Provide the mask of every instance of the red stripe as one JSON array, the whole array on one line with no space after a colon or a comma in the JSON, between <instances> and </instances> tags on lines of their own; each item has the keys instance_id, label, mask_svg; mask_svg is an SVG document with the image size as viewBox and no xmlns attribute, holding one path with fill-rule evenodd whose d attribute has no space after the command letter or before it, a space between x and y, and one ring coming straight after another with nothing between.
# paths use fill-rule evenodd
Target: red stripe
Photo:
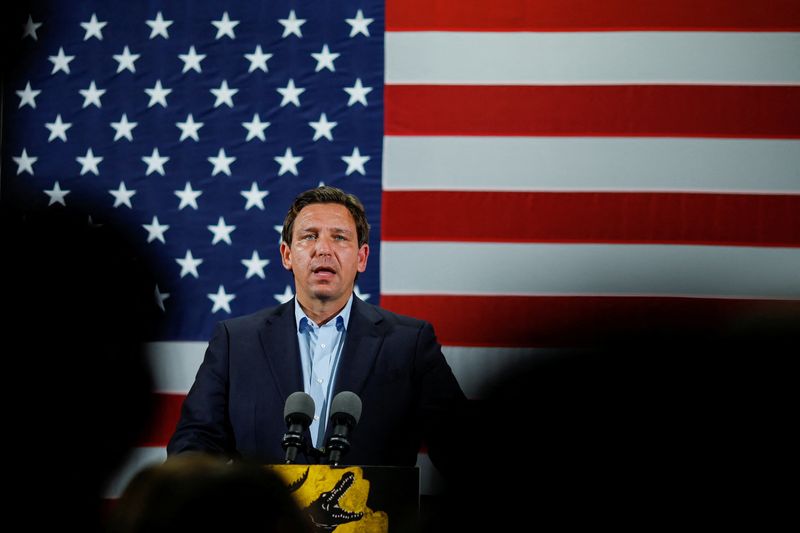
<instances>
[{"instance_id":1,"label":"red stripe","mask_svg":"<svg viewBox=\"0 0 800 533\"><path fill-rule=\"evenodd\" d=\"M391 135L580 136L666 136L800 138L800 86L630 85L576 86L477 86L455 85L385 85L385 133Z\"/></svg>"},{"instance_id":2,"label":"red stripe","mask_svg":"<svg viewBox=\"0 0 800 533\"><path fill-rule=\"evenodd\" d=\"M155 401L154 418L142 442L138 443L138 446L166 446L175 430L179 417L185 395L179 394L154 393Z\"/></svg>"},{"instance_id":3,"label":"red stripe","mask_svg":"<svg viewBox=\"0 0 800 533\"><path fill-rule=\"evenodd\" d=\"M796 0L671 0L667 2L645 2L634 0L511 0L386 0L386 31L430 30L475 31L584 31L635 30L688 30L795 31L800 27L800 6Z\"/></svg>"},{"instance_id":4,"label":"red stripe","mask_svg":"<svg viewBox=\"0 0 800 533\"><path fill-rule=\"evenodd\" d=\"M645 243L800 247L800 195L589 192L533 192L392 191L382 193L382 239L396 241L540 242Z\"/></svg>"},{"instance_id":5,"label":"red stripe","mask_svg":"<svg viewBox=\"0 0 800 533\"><path fill-rule=\"evenodd\" d=\"M735 319L759 312L769 312L780 315L800 313L800 301L763 301L755 300L647 297L494 296L395 295L381 295L381 306L392 311L426 320L433 324L440 344L455 346L528 347L556 347L575 346L605 333L625 328L630 331L658 326L690 329L699 325L707 329L723 325Z\"/></svg>"}]
</instances>

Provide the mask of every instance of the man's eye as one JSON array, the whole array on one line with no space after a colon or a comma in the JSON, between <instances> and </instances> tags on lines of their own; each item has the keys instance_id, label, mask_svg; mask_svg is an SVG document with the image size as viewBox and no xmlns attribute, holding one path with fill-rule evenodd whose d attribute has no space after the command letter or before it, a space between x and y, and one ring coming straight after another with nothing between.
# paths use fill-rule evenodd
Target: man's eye
<instances>
[{"instance_id":1,"label":"man's eye","mask_svg":"<svg viewBox=\"0 0 800 533\"><path fill-rule=\"evenodd\" d=\"M346 240L346 237L342 235L337 235L333 237L335 238L333 239L340 240Z\"/></svg>"},{"instance_id":2,"label":"man's eye","mask_svg":"<svg viewBox=\"0 0 800 533\"><path fill-rule=\"evenodd\" d=\"M312 234L309 234L302 236L302 239L305 240L311 240L316 238L316 236Z\"/></svg>"}]
</instances>

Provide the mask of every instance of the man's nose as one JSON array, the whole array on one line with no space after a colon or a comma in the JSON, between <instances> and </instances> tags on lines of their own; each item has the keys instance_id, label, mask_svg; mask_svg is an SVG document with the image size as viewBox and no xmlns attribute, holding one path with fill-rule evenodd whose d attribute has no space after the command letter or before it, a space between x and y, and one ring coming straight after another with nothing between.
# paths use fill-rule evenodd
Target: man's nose
<instances>
[{"instance_id":1,"label":"man's nose","mask_svg":"<svg viewBox=\"0 0 800 533\"><path fill-rule=\"evenodd\" d=\"M315 249L317 254L322 255L331 255L331 249L332 241L330 237L321 235L316 239L316 245Z\"/></svg>"}]
</instances>

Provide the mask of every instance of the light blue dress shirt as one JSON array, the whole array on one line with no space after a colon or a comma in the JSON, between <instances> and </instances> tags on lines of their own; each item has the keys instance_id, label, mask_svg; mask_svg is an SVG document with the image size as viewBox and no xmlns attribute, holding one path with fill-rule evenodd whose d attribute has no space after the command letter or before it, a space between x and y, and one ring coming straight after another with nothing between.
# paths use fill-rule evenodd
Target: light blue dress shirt
<instances>
[{"instance_id":1,"label":"light blue dress shirt","mask_svg":"<svg viewBox=\"0 0 800 533\"><path fill-rule=\"evenodd\" d=\"M334 389L334 382L346 335L346 330L352 306L353 298L352 293L345 306L339 314L320 327L308 318L295 297L295 315L303 375L304 391L313 398L315 405L315 415L309 427L314 446L319 448L325 445L323 441L329 414L331 397Z\"/></svg>"}]
</instances>

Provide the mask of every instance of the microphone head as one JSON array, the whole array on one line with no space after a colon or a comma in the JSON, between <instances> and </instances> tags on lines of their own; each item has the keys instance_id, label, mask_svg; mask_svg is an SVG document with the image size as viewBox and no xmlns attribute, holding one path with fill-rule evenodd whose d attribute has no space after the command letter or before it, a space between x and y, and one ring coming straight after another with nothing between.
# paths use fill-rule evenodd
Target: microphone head
<instances>
[{"instance_id":1,"label":"microphone head","mask_svg":"<svg viewBox=\"0 0 800 533\"><path fill-rule=\"evenodd\" d=\"M284 413L284 417L289 424L289 419L299 415L308 419L309 423L313 417L315 412L315 404L313 398L305 392L298 391L289 395L285 403Z\"/></svg>"},{"instance_id":2,"label":"microphone head","mask_svg":"<svg viewBox=\"0 0 800 533\"><path fill-rule=\"evenodd\" d=\"M338 415L347 415L353 418L356 424L359 421L362 410L362 403L358 395L349 391L342 391L335 396L332 401L330 410L332 414L330 418L334 418Z\"/></svg>"}]
</instances>

